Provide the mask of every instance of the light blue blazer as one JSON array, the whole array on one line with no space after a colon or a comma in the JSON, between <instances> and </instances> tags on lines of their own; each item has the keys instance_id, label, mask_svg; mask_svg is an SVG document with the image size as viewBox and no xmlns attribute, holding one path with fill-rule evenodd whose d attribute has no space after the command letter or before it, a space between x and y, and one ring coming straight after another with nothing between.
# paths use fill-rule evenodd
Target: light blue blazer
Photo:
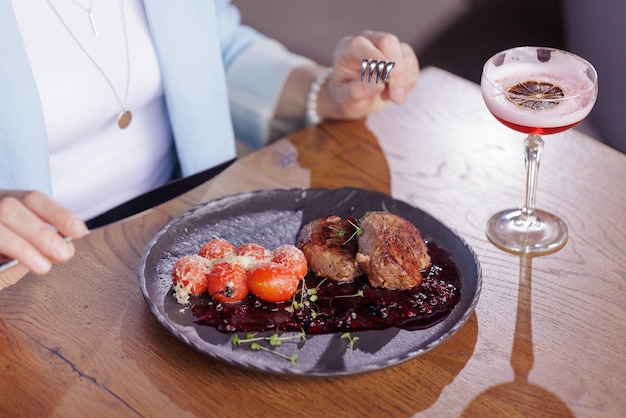
<instances>
[{"instance_id":1,"label":"light blue blazer","mask_svg":"<svg viewBox=\"0 0 626 418\"><path fill-rule=\"evenodd\" d=\"M217 164L235 156L236 152L224 71L237 55L261 35L249 28L241 25L239 11L227 0L143 0L150 29L160 65L168 111L175 139L175 144L183 175L191 174ZM51 187L47 136L41 104L35 82L14 14L11 0L0 0L0 189L35 189L50 193Z\"/></svg>"}]
</instances>

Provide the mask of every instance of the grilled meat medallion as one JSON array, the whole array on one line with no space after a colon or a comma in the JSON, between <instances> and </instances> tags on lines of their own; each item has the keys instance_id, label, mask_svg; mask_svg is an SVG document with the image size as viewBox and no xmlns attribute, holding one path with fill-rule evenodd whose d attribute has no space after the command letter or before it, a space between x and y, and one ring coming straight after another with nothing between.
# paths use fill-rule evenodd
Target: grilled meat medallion
<instances>
[{"instance_id":1,"label":"grilled meat medallion","mask_svg":"<svg viewBox=\"0 0 626 418\"><path fill-rule=\"evenodd\" d=\"M359 224L363 231L358 238L358 251L356 255L357 261L368 278L371 285L393 290L403 290L412 288L419 285L421 281L421 271L430 267L431 261L426 245L419 231L412 223L401 217L388 212L371 212L361 218Z\"/></svg>"},{"instance_id":2,"label":"grilled meat medallion","mask_svg":"<svg viewBox=\"0 0 626 418\"><path fill-rule=\"evenodd\" d=\"M422 271L430 268L431 262L426 245L419 230L410 222L400 216L381 211L368 213L358 221L358 234L355 220L342 218L335 215L313 220L303 227L299 234L296 244L304 254L310 270L318 276L337 281L349 282L365 273L371 286L385 288L391 290L405 290L418 286L422 278Z\"/></svg>"},{"instance_id":3,"label":"grilled meat medallion","mask_svg":"<svg viewBox=\"0 0 626 418\"><path fill-rule=\"evenodd\" d=\"M327 217L315 219L303 227L298 236L296 244L304 254L310 270L318 276L327 278L336 281L350 282L363 273L356 259L357 245L356 233L355 222L335 215Z\"/></svg>"}]
</instances>

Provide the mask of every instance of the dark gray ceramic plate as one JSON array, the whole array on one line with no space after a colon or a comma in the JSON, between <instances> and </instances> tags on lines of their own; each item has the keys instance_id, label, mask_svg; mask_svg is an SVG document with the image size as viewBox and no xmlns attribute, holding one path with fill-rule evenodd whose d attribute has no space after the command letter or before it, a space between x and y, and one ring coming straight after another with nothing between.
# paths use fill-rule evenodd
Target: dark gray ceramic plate
<instances>
[{"instance_id":1,"label":"dark gray ceramic plate","mask_svg":"<svg viewBox=\"0 0 626 418\"><path fill-rule=\"evenodd\" d=\"M139 273L141 290L150 309L163 326L183 342L216 359L240 367L278 374L327 376L352 374L376 370L398 364L423 354L440 344L459 330L472 313L478 301L482 282L480 265L472 249L457 235L433 217L419 209L381 193L352 188L334 189L290 189L254 191L228 196L199 205L175 218L162 229L147 246L142 258ZM445 249L459 269L461 277L461 298L449 316L441 322L425 330L413 331L393 329L355 333L359 338L351 351L348 339L336 334L308 336L304 343L284 343L275 350L288 356L297 353L298 359L295 365L271 353L253 350L244 345L236 346L231 342L232 334L221 333L211 327L198 325L193 322L190 310L177 303L171 291L171 272L176 259L185 254L197 253L203 243L214 237L222 237L238 245L247 242L257 242L270 250L282 244L294 244L300 228L310 220L332 214L343 216L358 217L372 210L387 210L411 221L420 229L425 240L435 242L439 247Z\"/></svg>"}]
</instances>

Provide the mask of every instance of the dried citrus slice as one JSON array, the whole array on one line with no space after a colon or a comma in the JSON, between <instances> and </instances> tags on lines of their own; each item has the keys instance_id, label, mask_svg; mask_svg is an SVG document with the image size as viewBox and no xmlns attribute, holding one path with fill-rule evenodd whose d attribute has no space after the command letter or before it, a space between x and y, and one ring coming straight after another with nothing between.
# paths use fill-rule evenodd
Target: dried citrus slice
<instances>
[{"instance_id":1,"label":"dried citrus slice","mask_svg":"<svg viewBox=\"0 0 626 418\"><path fill-rule=\"evenodd\" d=\"M552 83L543 81L529 80L517 83L511 86L507 89L508 99L522 108L534 110L545 110L550 109L558 105L560 101L554 99L564 98L565 94L562 88Z\"/></svg>"}]
</instances>

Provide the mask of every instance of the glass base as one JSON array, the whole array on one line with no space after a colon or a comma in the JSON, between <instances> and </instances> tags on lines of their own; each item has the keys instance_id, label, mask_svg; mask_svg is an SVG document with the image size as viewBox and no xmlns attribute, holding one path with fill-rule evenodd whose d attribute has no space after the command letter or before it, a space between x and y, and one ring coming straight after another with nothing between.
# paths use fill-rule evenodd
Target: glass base
<instances>
[{"instance_id":1,"label":"glass base","mask_svg":"<svg viewBox=\"0 0 626 418\"><path fill-rule=\"evenodd\" d=\"M522 209L510 209L498 213L491 217L487 224L487 236L493 244L505 250L518 254L537 254L553 252L563 247L568 240L568 230L566 225L559 217L544 211L536 210L534 217L528 217L522 213Z\"/></svg>"}]
</instances>

